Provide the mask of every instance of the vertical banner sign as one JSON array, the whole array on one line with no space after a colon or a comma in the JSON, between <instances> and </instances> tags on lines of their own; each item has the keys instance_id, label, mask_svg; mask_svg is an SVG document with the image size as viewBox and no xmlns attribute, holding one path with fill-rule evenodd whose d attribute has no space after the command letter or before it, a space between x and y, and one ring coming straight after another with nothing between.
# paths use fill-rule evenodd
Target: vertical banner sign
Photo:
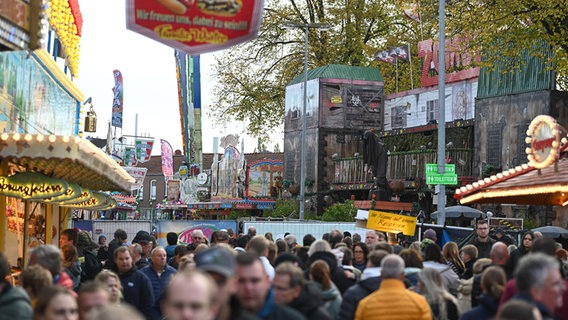
<instances>
[{"instance_id":1,"label":"vertical banner sign","mask_svg":"<svg viewBox=\"0 0 568 320\"><path fill-rule=\"evenodd\" d=\"M141 188L142 188L145 177L148 169L147 168L129 167L123 167L124 170L135 179L135 183L131 185L131 190L137 190Z\"/></svg>"},{"instance_id":2,"label":"vertical banner sign","mask_svg":"<svg viewBox=\"0 0 568 320\"><path fill-rule=\"evenodd\" d=\"M118 70L113 70L113 72L115 83L113 89L113 95L112 118L112 126L118 127L122 128L123 110L123 81L121 72Z\"/></svg>"},{"instance_id":3,"label":"vertical banner sign","mask_svg":"<svg viewBox=\"0 0 568 320\"><path fill-rule=\"evenodd\" d=\"M162 168L163 176L164 174L166 180L169 180L173 175L173 150L170 144L165 140L161 139L161 152Z\"/></svg>"},{"instance_id":4,"label":"vertical banner sign","mask_svg":"<svg viewBox=\"0 0 568 320\"><path fill-rule=\"evenodd\" d=\"M141 139L136 139L135 142L136 159L137 161L142 163L146 162L150 160L152 150L154 141L153 140Z\"/></svg>"},{"instance_id":5,"label":"vertical banner sign","mask_svg":"<svg viewBox=\"0 0 568 320\"><path fill-rule=\"evenodd\" d=\"M157 1L139 0L126 0L127 28L174 48L192 54L200 54L220 50L255 38L261 25L264 0L226 0L222 1L202 0L161 0Z\"/></svg>"}]
</instances>

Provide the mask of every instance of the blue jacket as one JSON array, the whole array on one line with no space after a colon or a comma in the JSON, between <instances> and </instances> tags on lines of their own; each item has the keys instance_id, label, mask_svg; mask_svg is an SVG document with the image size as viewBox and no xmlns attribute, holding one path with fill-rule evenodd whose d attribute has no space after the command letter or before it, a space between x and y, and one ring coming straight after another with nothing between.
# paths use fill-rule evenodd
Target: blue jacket
<instances>
[{"instance_id":1,"label":"blue jacket","mask_svg":"<svg viewBox=\"0 0 568 320\"><path fill-rule=\"evenodd\" d=\"M125 302L133 306L142 313L147 320L152 320L152 306L155 300L151 282L146 275L133 266L131 270L123 274L118 274L123 288L124 303Z\"/></svg>"},{"instance_id":2,"label":"blue jacket","mask_svg":"<svg viewBox=\"0 0 568 320\"><path fill-rule=\"evenodd\" d=\"M143 273L149 278L151 283L154 295L154 303L152 309L152 319L159 320L163 317L161 317L160 303L163 297L163 294L170 278L178 271L172 267L167 264L160 276L153 268L152 270L151 264L139 270Z\"/></svg>"},{"instance_id":3,"label":"blue jacket","mask_svg":"<svg viewBox=\"0 0 568 320\"><path fill-rule=\"evenodd\" d=\"M380 285L381 281L381 277L370 277L370 278L363 280L347 289L343 295L343 299L338 317L336 319L349 320L354 319L356 310L360 301L364 298L378 289Z\"/></svg>"},{"instance_id":4,"label":"blue jacket","mask_svg":"<svg viewBox=\"0 0 568 320\"><path fill-rule=\"evenodd\" d=\"M489 319L493 319L497 312L499 305L499 300L495 300L490 296L483 294L479 297L479 305L463 314L460 318L460 320L472 320Z\"/></svg>"}]
</instances>

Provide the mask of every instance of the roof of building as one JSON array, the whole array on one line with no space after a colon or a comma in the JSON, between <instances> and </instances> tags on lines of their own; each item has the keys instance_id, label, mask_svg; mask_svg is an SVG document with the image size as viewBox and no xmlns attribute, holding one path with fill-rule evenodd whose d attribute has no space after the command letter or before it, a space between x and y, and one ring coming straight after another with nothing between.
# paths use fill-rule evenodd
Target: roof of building
<instances>
[{"instance_id":1,"label":"roof of building","mask_svg":"<svg viewBox=\"0 0 568 320\"><path fill-rule=\"evenodd\" d=\"M332 64L308 70L308 80L321 78L332 79L347 79L352 80L375 81L384 82L383 78L378 68L369 67L353 66ZM293 79L288 85L296 84L304 81L304 74L302 73Z\"/></svg>"}]
</instances>

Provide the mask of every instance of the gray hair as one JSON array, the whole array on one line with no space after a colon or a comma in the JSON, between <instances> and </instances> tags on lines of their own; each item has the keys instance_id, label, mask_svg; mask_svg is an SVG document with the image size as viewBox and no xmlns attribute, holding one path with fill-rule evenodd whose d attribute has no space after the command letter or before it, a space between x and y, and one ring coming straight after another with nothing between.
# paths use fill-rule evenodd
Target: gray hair
<instances>
[{"instance_id":1,"label":"gray hair","mask_svg":"<svg viewBox=\"0 0 568 320\"><path fill-rule=\"evenodd\" d=\"M395 254L389 254L383 258L381 262L381 274L383 279L399 279L404 272L405 264L402 258Z\"/></svg>"},{"instance_id":2,"label":"gray hair","mask_svg":"<svg viewBox=\"0 0 568 320\"><path fill-rule=\"evenodd\" d=\"M48 244L50 245L41 245L34 248L30 251L29 265L39 265L47 269L51 273L53 277L60 274L62 270L62 256L59 248L54 245Z\"/></svg>"},{"instance_id":3,"label":"gray hair","mask_svg":"<svg viewBox=\"0 0 568 320\"><path fill-rule=\"evenodd\" d=\"M318 252L324 251L327 252L331 252L331 247L329 243L327 241L320 239L321 240L317 240L314 242L312 244L309 248L308 252L308 256L311 256L313 253Z\"/></svg>"},{"instance_id":4,"label":"gray hair","mask_svg":"<svg viewBox=\"0 0 568 320\"><path fill-rule=\"evenodd\" d=\"M515 272L515 276L517 284L517 287L520 293L529 293L531 288L539 288L543 286L550 271L559 270L560 266L558 261L553 257L540 253L532 253L521 258Z\"/></svg>"}]
</instances>

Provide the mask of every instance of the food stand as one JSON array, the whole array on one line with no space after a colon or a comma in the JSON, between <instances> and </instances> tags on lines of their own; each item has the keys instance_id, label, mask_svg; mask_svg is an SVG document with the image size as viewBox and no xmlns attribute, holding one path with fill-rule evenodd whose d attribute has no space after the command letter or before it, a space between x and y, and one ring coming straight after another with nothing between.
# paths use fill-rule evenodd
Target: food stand
<instances>
[{"instance_id":1,"label":"food stand","mask_svg":"<svg viewBox=\"0 0 568 320\"><path fill-rule=\"evenodd\" d=\"M28 248L40 244L57 243L58 231L67 227L71 209L105 210L116 206L116 202L111 196L99 191L129 191L134 179L116 162L86 139L70 136L46 136L39 134L1 133L0 138L0 200L0 249L7 254L13 266L17 259L19 266L25 265Z\"/></svg>"}]
</instances>

